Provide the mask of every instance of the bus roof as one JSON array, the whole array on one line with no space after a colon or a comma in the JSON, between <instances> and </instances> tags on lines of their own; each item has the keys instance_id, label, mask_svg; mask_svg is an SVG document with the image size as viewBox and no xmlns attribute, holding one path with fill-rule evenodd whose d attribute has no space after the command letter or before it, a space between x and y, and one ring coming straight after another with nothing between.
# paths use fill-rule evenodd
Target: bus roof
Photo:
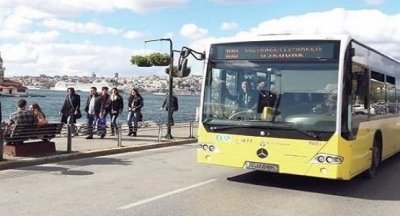
<instances>
[{"instance_id":1,"label":"bus roof","mask_svg":"<svg viewBox=\"0 0 400 216\"><path fill-rule=\"evenodd\" d=\"M247 36L235 38L226 39L215 41L210 43L210 45L215 44L231 43L236 42L242 42L263 41L269 41L290 40L334 40L349 41L352 39L350 35L340 34L334 35L312 34L313 35L305 34L270 34L266 35L261 35Z\"/></svg>"}]
</instances>

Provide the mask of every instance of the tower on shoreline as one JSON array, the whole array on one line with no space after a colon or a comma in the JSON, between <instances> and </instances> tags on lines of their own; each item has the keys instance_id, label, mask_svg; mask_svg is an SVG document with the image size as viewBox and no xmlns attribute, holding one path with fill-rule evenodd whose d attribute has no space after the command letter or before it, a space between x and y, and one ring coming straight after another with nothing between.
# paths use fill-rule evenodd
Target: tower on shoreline
<instances>
[{"instance_id":1,"label":"tower on shoreline","mask_svg":"<svg viewBox=\"0 0 400 216\"><path fill-rule=\"evenodd\" d=\"M4 74L5 68L3 66L3 60L1 56L1 51L0 53L0 84L1 86L4 82Z\"/></svg>"}]
</instances>

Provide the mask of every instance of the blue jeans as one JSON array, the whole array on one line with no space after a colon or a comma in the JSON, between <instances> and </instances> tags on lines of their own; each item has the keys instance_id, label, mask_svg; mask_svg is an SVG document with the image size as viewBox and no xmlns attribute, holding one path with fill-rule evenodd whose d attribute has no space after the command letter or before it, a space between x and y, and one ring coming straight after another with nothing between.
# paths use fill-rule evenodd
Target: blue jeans
<instances>
[{"instance_id":1,"label":"blue jeans","mask_svg":"<svg viewBox=\"0 0 400 216\"><path fill-rule=\"evenodd\" d=\"M95 114L87 114L87 128L88 134L89 136L93 136L93 127L96 122L97 117L96 116Z\"/></svg>"},{"instance_id":2,"label":"blue jeans","mask_svg":"<svg viewBox=\"0 0 400 216\"><path fill-rule=\"evenodd\" d=\"M110 122L111 126L111 130L113 134L117 129L117 119L119 115L118 113L113 113L115 114L111 114L111 124Z\"/></svg>"},{"instance_id":3,"label":"blue jeans","mask_svg":"<svg viewBox=\"0 0 400 216\"><path fill-rule=\"evenodd\" d=\"M129 112L128 114L127 121L129 128L130 132L132 129L132 125L134 130L137 130L138 126L138 117L140 113L141 112L137 112L133 111L135 112ZM133 126L132 124L133 122Z\"/></svg>"}]
</instances>

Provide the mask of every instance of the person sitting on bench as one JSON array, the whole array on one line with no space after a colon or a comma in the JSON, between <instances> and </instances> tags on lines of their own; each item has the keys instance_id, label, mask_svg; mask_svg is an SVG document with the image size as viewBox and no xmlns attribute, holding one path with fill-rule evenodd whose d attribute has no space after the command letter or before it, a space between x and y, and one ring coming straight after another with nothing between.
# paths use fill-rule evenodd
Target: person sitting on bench
<instances>
[{"instance_id":1,"label":"person sitting on bench","mask_svg":"<svg viewBox=\"0 0 400 216\"><path fill-rule=\"evenodd\" d=\"M42 126L48 124L48 120L46 119L45 115L38 104L37 103L33 103L30 107L30 109L28 110L32 111L37 121L37 125Z\"/></svg>"},{"instance_id":2,"label":"person sitting on bench","mask_svg":"<svg viewBox=\"0 0 400 216\"><path fill-rule=\"evenodd\" d=\"M26 124L37 124L37 120L34 115L32 111L28 110L26 110L26 106L27 104L26 100L22 99L21 99L17 101L18 111L15 112L10 115L10 120L9 125Z\"/></svg>"}]
</instances>

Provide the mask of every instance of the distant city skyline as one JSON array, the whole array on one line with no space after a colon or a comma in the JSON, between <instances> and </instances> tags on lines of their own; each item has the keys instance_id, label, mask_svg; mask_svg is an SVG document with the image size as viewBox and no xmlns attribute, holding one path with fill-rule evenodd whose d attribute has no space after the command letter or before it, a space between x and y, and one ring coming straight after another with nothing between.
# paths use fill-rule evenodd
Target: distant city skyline
<instances>
[{"instance_id":1,"label":"distant city skyline","mask_svg":"<svg viewBox=\"0 0 400 216\"><path fill-rule=\"evenodd\" d=\"M400 47L400 2L392 0L346 0L324 1L311 0L306 3L296 0L196 0L131 1L119 0L109 1L87 0L76 1L64 0L51 1L41 0L20 1L16 0L1 0L0 5L0 51L4 60L5 72L6 77L43 74L52 75L71 75L90 76L93 71L99 76L113 76L117 71L121 77L145 75L164 75L164 67L139 68L130 64L131 55L155 52L169 53L169 43L156 42L145 44L144 40L163 38L172 38L174 49L180 50L183 45L203 52L207 43L228 38L246 38L250 35L290 33L349 34L368 45L400 60L398 51ZM202 74L203 64L191 58L189 63L194 74Z\"/></svg>"}]
</instances>

